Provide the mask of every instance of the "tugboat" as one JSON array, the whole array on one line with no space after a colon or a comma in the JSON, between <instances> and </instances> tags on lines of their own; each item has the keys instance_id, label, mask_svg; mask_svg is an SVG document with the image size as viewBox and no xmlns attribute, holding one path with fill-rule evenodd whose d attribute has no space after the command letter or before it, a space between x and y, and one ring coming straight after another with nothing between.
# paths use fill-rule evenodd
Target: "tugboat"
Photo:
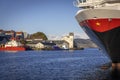
<instances>
[{"instance_id":1,"label":"tugboat","mask_svg":"<svg viewBox=\"0 0 120 80\"><path fill-rule=\"evenodd\" d=\"M120 0L78 0L74 2L74 4L75 6L80 8L80 9L76 14L76 16L75 16L79 24L92 40L101 48L104 53L106 53L111 60L112 62L112 68L116 68L120 70Z\"/></svg>"},{"instance_id":2,"label":"tugboat","mask_svg":"<svg viewBox=\"0 0 120 80\"><path fill-rule=\"evenodd\" d=\"M25 51L27 49L19 42L15 40L17 39L13 38L9 41L4 45L4 44L0 46L0 51Z\"/></svg>"}]
</instances>

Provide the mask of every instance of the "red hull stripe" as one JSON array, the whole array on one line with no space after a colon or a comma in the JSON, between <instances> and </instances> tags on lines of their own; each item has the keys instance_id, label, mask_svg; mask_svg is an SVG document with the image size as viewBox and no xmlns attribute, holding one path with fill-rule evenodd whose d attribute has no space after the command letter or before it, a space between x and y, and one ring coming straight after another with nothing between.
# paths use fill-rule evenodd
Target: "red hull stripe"
<instances>
[{"instance_id":1,"label":"red hull stripe","mask_svg":"<svg viewBox=\"0 0 120 80\"><path fill-rule=\"evenodd\" d=\"M99 32L103 32L108 31L112 29L116 28L120 26L120 19L116 19L112 18L111 19L105 18L107 19L92 19L86 20L82 22L80 22L80 25L83 26L87 26L91 28L93 30Z\"/></svg>"},{"instance_id":2,"label":"red hull stripe","mask_svg":"<svg viewBox=\"0 0 120 80\"><path fill-rule=\"evenodd\" d=\"M3 47L5 48L0 48L0 51L24 51L26 49L23 47L5 47L7 48Z\"/></svg>"}]
</instances>

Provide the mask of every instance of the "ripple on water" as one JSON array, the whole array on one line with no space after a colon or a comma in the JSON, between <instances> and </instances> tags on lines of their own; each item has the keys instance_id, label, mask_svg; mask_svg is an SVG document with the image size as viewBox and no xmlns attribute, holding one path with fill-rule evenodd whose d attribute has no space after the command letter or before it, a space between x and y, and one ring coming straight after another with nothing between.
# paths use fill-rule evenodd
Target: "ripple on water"
<instances>
[{"instance_id":1,"label":"ripple on water","mask_svg":"<svg viewBox=\"0 0 120 80\"><path fill-rule=\"evenodd\" d=\"M109 70L103 70L98 67L106 63L109 63L110 61L105 55L101 53L96 49L84 49L86 50L69 51L26 51L13 53L9 52L2 52L0 55L0 80L100 80L105 78L108 74Z\"/></svg>"}]
</instances>

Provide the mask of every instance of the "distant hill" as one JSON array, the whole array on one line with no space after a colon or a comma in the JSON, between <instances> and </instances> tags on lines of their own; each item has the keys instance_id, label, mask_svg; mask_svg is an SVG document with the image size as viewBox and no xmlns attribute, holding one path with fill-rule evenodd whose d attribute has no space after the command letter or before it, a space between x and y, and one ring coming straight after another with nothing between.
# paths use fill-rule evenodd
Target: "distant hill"
<instances>
[{"instance_id":1,"label":"distant hill","mask_svg":"<svg viewBox=\"0 0 120 80\"><path fill-rule=\"evenodd\" d=\"M74 39L74 46L78 48L96 48L97 46L94 42L89 39Z\"/></svg>"},{"instance_id":2,"label":"distant hill","mask_svg":"<svg viewBox=\"0 0 120 80\"><path fill-rule=\"evenodd\" d=\"M48 40L47 36L42 32L37 32L30 35L31 40L32 39L37 39Z\"/></svg>"}]
</instances>

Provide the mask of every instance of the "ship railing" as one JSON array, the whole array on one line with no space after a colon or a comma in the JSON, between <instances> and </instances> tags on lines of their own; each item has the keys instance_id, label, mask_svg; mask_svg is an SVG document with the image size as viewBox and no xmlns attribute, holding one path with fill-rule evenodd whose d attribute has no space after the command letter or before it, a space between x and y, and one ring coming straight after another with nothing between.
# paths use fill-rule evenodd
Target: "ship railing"
<instances>
[{"instance_id":1,"label":"ship railing","mask_svg":"<svg viewBox=\"0 0 120 80\"><path fill-rule=\"evenodd\" d=\"M91 8L98 7L106 1L103 0L77 0L73 2L73 5L80 8Z\"/></svg>"}]
</instances>

